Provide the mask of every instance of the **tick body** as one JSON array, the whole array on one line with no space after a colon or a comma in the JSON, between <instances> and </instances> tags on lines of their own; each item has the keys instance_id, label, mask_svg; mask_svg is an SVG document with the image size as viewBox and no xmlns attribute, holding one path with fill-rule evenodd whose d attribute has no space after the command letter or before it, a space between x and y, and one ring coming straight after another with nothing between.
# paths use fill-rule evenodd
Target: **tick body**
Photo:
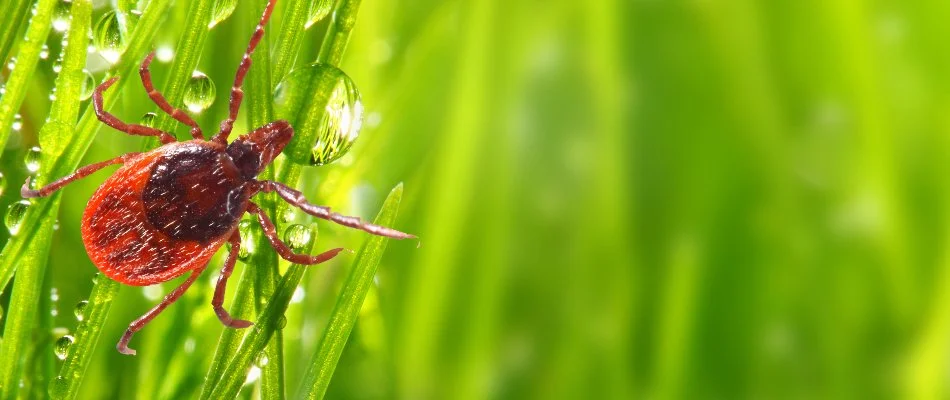
<instances>
[{"instance_id":1,"label":"tick body","mask_svg":"<svg viewBox=\"0 0 950 400\"><path fill-rule=\"evenodd\" d=\"M339 247L314 256L296 254L278 237L275 225L252 199L259 192L275 192L286 201L313 216L378 235L399 239L415 237L389 228L365 223L358 218L332 213L329 208L310 204L301 193L278 182L256 180L257 175L278 156L293 136L293 128L285 121L272 122L228 143L228 139L243 98L242 83L251 63L251 55L263 34L276 0L270 0L252 37L237 72L231 93L229 117L221 123L220 131L210 140L206 140L196 122L184 112L171 106L153 86L149 70L153 54L146 57L140 69L140 76L150 98L164 111L180 122L190 126L193 140L178 143L170 133L145 126L125 123L104 110L102 94L117 81L115 77L102 83L93 93L93 102L98 118L109 126L132 135L155 136L164 144L160 148L144 153L129 153L110 160L82 167L72 174L38 189L30 189L29 179L20 191L24 198L48 196L68 184L110 165L122 165L93 195L84 212L81 231L84 245L92 261L103 274L124 284L139 286L153 285L187 274L188 278L146 314L131 323L116 347L122 354L136 354L127 346L134 334L184 293L204 270L212 256L226 241L232 245L220 273L211 304L220 320L227 326L237 328L251 326L249 321L233 319L223 307L225 288L237 259L241 240L237 225L246 212L255 214L268 240L282 258L300 264L312 265L329 260L343 250Z\"/></svg>"}]
</instances>

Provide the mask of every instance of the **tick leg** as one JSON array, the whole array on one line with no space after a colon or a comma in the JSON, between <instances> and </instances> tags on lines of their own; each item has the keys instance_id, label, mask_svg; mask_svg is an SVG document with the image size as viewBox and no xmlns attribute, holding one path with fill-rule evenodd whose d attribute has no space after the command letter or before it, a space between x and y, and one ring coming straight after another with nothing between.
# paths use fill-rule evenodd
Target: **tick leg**
<instances>
[{"instance_id":1,"label":"tick leg","mask_svg":"<svg viewBox=\"0 0 950 400\"><path fill-rule=\"evenodd\" d=\"M244 94L241 88L247 73L251 65L251 56L264 34L264 27L268 21L276 3L276 0L269 0L258 24L248 44L246 51L238 68L231 91L229 106L229 117L221 123L219 131L213 140L223 144L227 144L227 139L232 129L242 102Z\"/></svg>"},{"instance_id":2,"label":"tick leg","mask_svg":"<svg viewBox=\"0 0 950 400\"><path fill-rule=\"evenodd\" d=\"M263 228L265 234L271 244L280 256L286 260L297 264L312 265L324 262L331 259L344 249L342 248L335 248L314 256L302 254L296 254L284 243L279 238L276 231L276 227L263 210L253 202L249 202L248 211L257 215L259 221Z\"/></svg>"},{"instance_id":3,"label":"tick leg","mask_svg":"<svg viewBox=\"0 0 950 400\"><path fill-rule=\"evenodd\" d=\"M93 103L98 119L109 126L115 129L131 135L146 136L155 136L164 144L175 142L175 138L169 133L153 128L135 124L126 124L113 115L107 112L103 108L103 92L113 85L118 79L118 77L114 77L99 85L95 90L93 94Z\"/></svg>"},{"instance_id":4,"label":"tick leg","mask_svg":"<svg viewBox=\"0 0 950 400\"><path fill-rule=\"evenodd\" d=\"M21 196L24 198L46 197L72 182L87 176L107 166L118 164L122 164L142 153L127 153L127 154L105 161L84 166L78 169L73 173L53 182L39 189L30 189L30 177L27 178L25 183L21 188Z\"/></svg>"},{"instance_id":5,"label":"tick leg","mask_svg":"<svg viewBox=\"0 0 950 400\"><path fill-rule=\"evenodd\" d=\"M193 284L204 268L193 271L184 283L168 294L165 297L161 302L141 317L131 323L117 345L117 349L120 353L128 355L135 355L136 351L128 347L128 344L134 334L140 330L167 307L179 299L184 292Z\"/></svg>"},{"instance_id":6,"label":"tick leg","mask_svg":"<svg viewBox=\"0 0 950 400\"><path fill-rule=\"evenodd\" d=\"M213 297L212 304L215 312L224 325L233 328L245 328L254 324L248 320L233 319L223 306L225 290L228 280L231 275L236 262L240 247L241 238L239 232L235 231L230 238L231 249L219 276Z\"/></svg>"},{"instance_id":7,"label":"tick leg","mask_svg":"<svg viewBox=\"0 0 950 400\"><path fill-rule=\"evenodd\" d=\"M266 192L275 192L287 202L299 208L305 212L316 217L331 221L341 225L358 229L377 235L397 239L407 239L416 238L416 236L398 231L391 228L385 227L364 222L358 217L345 216L331 211L329 207L313 205L309 203L302 193L281 183L272 181L258 181L257 183L260 191Z\"/></svg>"},{"instance_id":8,"label":"tick leg","mask_svg":"<svg viewBox=\"0 0 950 400\"><path fill-rule=\"evenodd\" d=\"M155 55L154 50L144 60L139 70L140 76L143 84L149 96L158 107L173 118L186 125L191 127L191 134L194 139L204 139L203 134L198 124L188 115L180 109L172 107L160 92L155 89L150 75L149 67Z\"/></svg>"}]
</instances>

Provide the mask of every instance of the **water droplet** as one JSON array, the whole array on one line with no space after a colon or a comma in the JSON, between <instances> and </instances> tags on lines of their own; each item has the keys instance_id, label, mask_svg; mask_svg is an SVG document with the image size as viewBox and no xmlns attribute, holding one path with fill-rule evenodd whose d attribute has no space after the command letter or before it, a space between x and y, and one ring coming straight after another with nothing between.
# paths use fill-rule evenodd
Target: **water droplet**
<instances>
[{"instance_id":1,"label":"water droplet","mask_svg":"<svg viewBox=\"0 0 950 400\"><path fill-rule=\"evenodd\" d=\"M28 200L21 200L15 203L14 203L9 206L4 221L7 228L11 235L16 235L19 231L23 218L31 204Z\"/></svg>"},{"instance_id":2,"label":"water droplet","mask_svg":"<svg viewBox=\"0 0 950 400\"><path fill-rule=\"evenodd\" d=\"M59 298L58 289L54 287L50 289L50 298L53 303L58 302Z\"/></svg>"},{"instance_id":3,"label":"water droplet","mask_svg":"<svg viewBox=\"0 0 950 400\"><path fill-rule=\"evenodd\" d=\"M114 10L109 10L99 19L94 28L93 42L102 57L111 64L115 64L119 59L125 48L125 44L118 15Z\"/></svg>"},{"instance_id":4,"label":"water droplet","mask_svg":"<svg viewBox=\"0 0 950 400\"><path fill-rule=\"evenodd\" d=\"M12 71L15 68L16 64L16 59L15 57L11 57L8 62L7 65L8 70Z\"/></svg>"},{"instance_id":5,"label":"water droplet","mask_svg":"<svg viewBox=\"0 0 950 400\"><path fill-rule=\"evenodd\" d=\"M278 210L278 214L281 222L285 223L289 223L295 219L297 214L294 208L290 207L283 207Z\"/></svg>"},{"instance_id":6,"label":"water droplet","mask_svg":"<svg viewBox=\"0 0 950 400\"><path fill-rule=\"evenodd\" d=\"M295 135L284 151L293 162L308 165L323 165L331 162L346 154L358 136L362 124L363 109L359 92L350 78L338 68L324 64L316 63L294 70L277 86L274 105L277 118L289 121L295 130Z\"/></svg>"},{"instance_id":7,"label":"water droplet","mask_svg":"<svg viewBox=\"0 0 950 400\"><path fill-rule=\"evenodd\" d=\"M153 112L146 112L140 120L140 124L149 127L156 127L158 115Z\"/></svg>"},{"instance_id":8,"label":"water droplet","mask_svg":"<svg viewBox=\"0 0 950 400\"><path fill-rule=\"evenodd\" d=\"M58 74L59 73L61 72L62 66L62 60L60 59L58 59L53 63L52 68L53 72Z\"/></svg>"},{"instance_id":9,"label":"water droplet","mask_svg":"<svg viewBox=\"0 0 950 400\"><path fill-rule=\"evenodd\" d=\"M308 29L328 16L332 9L335 2L332 0L316 0L311 3L308 15L307 21L305 25L305 29Z\"/></svg>"},{"instance_id":10,"label":"water droplet","mask_svg":"<svg viewBox=\"0 0 950 400\"><path fill-rule=\"evenodd\" d=\"M194 338L190 337L187 337L184 343L184 349L186 353L193 353L196 347L196 342Z\"/></svg>"},{"instance_id":11,"label":"water droplet","mask_svg":"<svg viewBox=\"0 0 950 400\"><path fill-rule=\"evenodd\" d=\"M306 251L306 249L312 241L315 235L312 229L306 226L298 224L294 224L287 227L284 233L284 240L295 253L301 253Z\"/></svg>"},{"instance_id":12,"label":"water droplet","mask_svg":"<svg viewBox=\"0 0 950 400\"><path fill-rule=\"evenodd\" d=\"M13 131L20 131L22 128L22 118L20 114L15 114L14 117L11 127Z\"/></svg>"},{"instance_id":13,"label":"water droplet","mask_svg":"<svg viewBox=\"0 0 950 400\"><path fill-rule=\"evenodd\" d=\"M77 321L83 321L85 317L84 313L89 303L88 300L83 300L79 302L78 302L74 310L75 318L76 316Z\"/></svg>"},{"instance_id":14,"label":"water droplet","mask_svg":"<svg viewBox=\"0 0 950 400\"><path fill-rule=\"evenodd\" d=\"M215 94L215 87L213 81L203 73L199 71L195 71L185 86L185 91L183 101L190 111L194 113L199 113L205 110L214 102Z\"/></svg>"},{"instance_id":15,"label":"water droplet","mask_svg":"<svg viewBox=\"0 0 950 400\"><path fill-rule=\"evenodd\" d=\"M244 384L247 385L251 384L255 382L260 378L261 374L261 370L258 366L252 365L248 372L246 379Z\"/></svg>"},{"instance_id":16,"label":"water droplet","mask_svg":"<svg viewBox=\"0 0 950 400\"><path fill-rule=\"evenodd\" d=\"M305 291L303 287L298 285L295 289L292 295L290 302L292 304L296 304L300 303L304 300L306 295Z\"/></svg>"},{"instance_id":17,"label":"water droplet","mask_svg":"<svg viewBox=\"0 0 950 400\"><path fill-rule=\"evenodd\" d=\"M54 346L54 350L56 355L58 359L63 360L68 356L69 349L74 342L73 336L69 335L65 335L60 338L55 342Z\"/></svg>"},{"instance_id":18,"label":"water droplet","mask_svg":"<svg viewBox=\"0 0 950 400\"><path fill-rule=\"evenodd\" d=\"M52 19L52 26L54 30L61 33L66 31L70 25L71 1L59 0L54 9Z\"/></svg>"},{"instance_id":19,"label":"water droplet","mask_svg":"<svg viewBox=\"0 0 950 400\"><path fill-rule=\"evenodd\" d=\"M174 51L172 47L168 45L161 45L156 50L156 58L159 62L166 63L172 60L174 56Z\"/></svg>"},{"instance_id":20,"label":"water droplet","mask_svg":"<svg viewBox=\"0 0 950 400\"><path fill-rule=\"evenodd\" d=\"M35 174L40 168L40 161L42 154L40 147L34 146L28 150L24 158L24 164L27 170L31 174Z\"/></svg>"},{"instance_id":21,"label":"water droplet","mask_svg":"<svg viewBox=\"0 0 950 400\"><path fill-rule=\"evenodd\" d=\"M92 96L96 83L95 79L91 72L84 69L83 72L85 76L81 87L80 96L80 100L83 101L88 99Z\"/></svg>"},{"instance_id":22,"label":"water droplet","mask_svg":"<svg viewBox=\"0 0 950 400\"><path fill-rule=\"evenodd\" d=\"M4 310L2 306L0 306L0 321L2 321L4 313Z\"/></svg>"},{"instance_id":23,"label":"water droplet","mask_svg":"<svg viewBox=\"0 0 950 400\"><path fill-rule=\"evenodd\" d=\"M262 368L269 364L269 358L262 352L260 357L257 362L257 365L261 367Z\"/></svg>"},{"instance_id":24,"label":"water droplet","mask_svg":"<svg viewBox=\"0 0 950 400\"><path fill-rule=\"evenodd\" d=\"M279 319L277 321L277 326L276 326L278 330L282 330L286 327L287 323L287 319L286 315L281 315Z\"/></svg>"},{"instance_id":25,"label":"water droplet","mask_svg":"<svg viewBox=\"0 0 950 400\"><path fill-rule=\"evenodd\" d=\"M239 260L246 262L254 252L256 241L256 229L254 229L254 224L248 220L244 220L239 223L239 232L241 236L241 246L238 253Z\"/></svg>"},{"instance_id":26,"label":"water droplet","mask_svg":"<svg viewBox=\"0 0 950 400\"><path fill-rule=\"evenodd\" d=\"M100 278L101 274L102 273L97 272L93 275L92 280L93 284L99 283L98 282Z\"/></svg>"},{"instance_id":27,"label":"water droplet","mask_svg":"<svg viewBox=\"0 0 950 400\"><path fill-rule=\"evenodd\" d=\"M5 189L6 184L6 180L4 175L1 171L0 173L0 195L2 195Z\"/></svg>"},{"instance_id":28,"label":"water droplet","mask_svg":"<svg viewBox=\"0 0 950 400\"><path fill-rule=\"evenodd\" d=\"M44 60L48 59L49 55L49 50L48 46L44 43L41 48L39 55L39 58Z\"/></svg>"},{"instance_id":29,"label":"water droplet","mask_svg":"<svg viewBox=\"0 0 950 400\"><path fill-rule=\"evenodd\" d=\"M237 5L237 0L217 0L214 5L211 22L209 23L208 28L212 28L229 17L231 16Z\"/></svg>"}]
</instances>

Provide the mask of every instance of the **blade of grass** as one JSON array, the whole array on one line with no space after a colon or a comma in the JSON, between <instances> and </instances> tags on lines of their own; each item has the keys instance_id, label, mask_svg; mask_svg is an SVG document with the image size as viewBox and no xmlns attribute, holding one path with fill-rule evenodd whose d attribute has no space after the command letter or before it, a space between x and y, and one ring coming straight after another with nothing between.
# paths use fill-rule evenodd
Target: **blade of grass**
<instances>
[{"instance_id":1,"label":"blade of grass","mask_svg":"<svg viewBox=\"0 0 950 400\"><path fill-rule=\"evenodd\" d=\"M373 236L367 240L357 257L342 290L319 345L313 357L296 398L320 399L324 396L351 331L358 317L366 295L372 285L380 260L388 242L385 237ZM391 192L373 223L384 226L393 226L403 191L403 186L400 182Z\"/></svg>"},{"instance_id":2,"label":"blade of grass","mask_svg":"<svg viewBox=\"0 0 950 400\"><path fill-rule=\"evenodd\" d=\"M4 87L5 91L0 100L0 149L4 148L9 137L14 119L20 108L25 98L29 83L35 71L39 59L39 55L51 28L53 10L57 0L40 0L36 6L36 13L30 20L25 39L21 44L17 56L17 60L8 80Z\"/></svg>"},{"instance_id":3,"label":"blade of grass","mask_svg":"<svg viewBox=\"0 0 950 400\"><path fill-rule=\"evenodd\" d=\"M175 58L162 91L163 95L171 105L180 107L183 99L185 86L198 64L209 31L208 26L211 21L215 0L196 0L190 4L185 22L185 27L176 46L175 53ZM177 122L168 115L160 113L158 127L163 130L174 132L174 127ZM190 134L178 135L179 140L191 140ZM155 141L146 141L150 143Z\"/></svg>"},{"instance_id":4,"label":"blade of grass","mask_svg":"<svg viewBox=\"0 0 950 400\"><path fill-rule=\"evenodd\" d=\"M245 380L246 375L252 361L265 347L270 338L280 325L280 321L288 307L290 299L301 279L306 266L293 264L284 276L274 294L257 320L254 327L245 337L235 356L211 393L210 398L234 398L238 393ZM389 195L375 221L380 224L392 224L401 198L402 186L398 185ZM373 263L374 270L384 248L375 242L386 240L381 237L371 237L367 242L357 259L356 263Z\"/></svg>"},{"instance_id":5,"label":"blade of grass","mask_svg":"<svg viewBox=\"0 0 950 400\"><path fill-rule=\"evenodd\" d=\"M39 222L35 241L31 243L31 251L26 254L24 259L18 259L17 277L11 295L11 308L4 332L4 341L0 348L0 359L5 360L0 366L0 397L6 398L11 396L22 371L22 360L26 349L30 348L31 336L36 319L37 310L51 243L55 215L51 214ZM61 139L70 133L78 117L80 92L85 76L82 70L85 64L88 38L86 33L91 23L91 3L87 0L77 0L72 8L73 20L60 74L56 81L57 96L52 104L49 119L39 133L41 142L46 138ZM38 184L48 180L47 173L52 166L41 164ZM37 202L52 203L52 210L56 210L61 196L57 195L50 199L41 199ZM63 150L53 147L48 149L47 157L55 157ZM25 229L34 230L34 225L24 226ZM48 17L45 31L49 33Z\"/></svg>"},{"instance_id":6,"label":"blade of grass","mask_svg":"<svg viewBox=\"0 0 950 400\"><path fill-rule=\"evenodd\" d=\"M33 2L30 0L11 0L0 6L0 15L8 16L7 22L0 30L0 63L6 61L23 24L26 23L29 9Z\"/></svg>"}]
</instances>

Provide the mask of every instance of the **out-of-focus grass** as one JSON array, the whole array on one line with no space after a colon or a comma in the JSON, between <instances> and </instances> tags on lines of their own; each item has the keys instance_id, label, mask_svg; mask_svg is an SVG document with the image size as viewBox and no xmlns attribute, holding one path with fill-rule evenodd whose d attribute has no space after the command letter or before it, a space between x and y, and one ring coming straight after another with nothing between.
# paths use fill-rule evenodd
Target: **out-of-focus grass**
<instances>
[{"instance_id":1,"label":"out-of-focus grass","mask_svg":"<svg viewBox=\"0 0 950 400\"><path fill-rule=\"evenodd\" d=\"M367 218L377 213L387 190L402 180L406 184L397 228L420 235L423 244L390 243L326 393L328 398L817 398L947 397L950 343L948 241L950 185L944 177L950 146L950 121L944 112L950 91L950 57L942 45L950 35L950 6L938 2L800 1L605 1L544 3L451 0L423 2L364 2L340 66L358 85L366 110L361 137L348 155L328 166L301 169L300 186L312 201ZM127 325L175 283L157 290L123 287L116 298L80 392L79 398L193 398L199 391L223 329L208 305L215 273L209 272L182 300L135 337L141 344L136 358L119 356L111 346ZM285 385L294 390L304 378L354 258L343 254L338 260L306 271L283 328ZM75 330L72 306L89 294L94 272L79 239L79 221L86 200L107 172L64 190L58 230L54 232L47 276L58 293L52 325ZM226 92L252 27L248 23L260 2L240 2L234 16L210 30L196 65L219 86L217 101L196 119L209 131L226 115ZM21 159L47 117L60 34L54 32L48 41L51 57L40 63L21 106L23 129L12 133L0 161L6 182L0 208L19 199L15 189L26 175ZM84 161L98 161L141 148L141 140L103 129ZM153 107L138 85L125 85L113 109L123 119L134 122ZM323 223L315 251L340 246L358 249L366 234ZM188 15L188 2L175 2L153 46L173 47ZM302 33L295 66L317 59L329 19ZM157 82L166 82L172 65L158 60L152 67ZM106 65L92 53L88 66L100 81ZM242 397L261 383L253 367ZM280 3L272 27L279 29L287 3ZM291 221L308 224L313 220L298 212ZM9 308L9 287L0 298L0 307ZM234 131L248 131L244 114ZM279 35L266 36L273 50Z\"/></svg>"}]
</instances>

